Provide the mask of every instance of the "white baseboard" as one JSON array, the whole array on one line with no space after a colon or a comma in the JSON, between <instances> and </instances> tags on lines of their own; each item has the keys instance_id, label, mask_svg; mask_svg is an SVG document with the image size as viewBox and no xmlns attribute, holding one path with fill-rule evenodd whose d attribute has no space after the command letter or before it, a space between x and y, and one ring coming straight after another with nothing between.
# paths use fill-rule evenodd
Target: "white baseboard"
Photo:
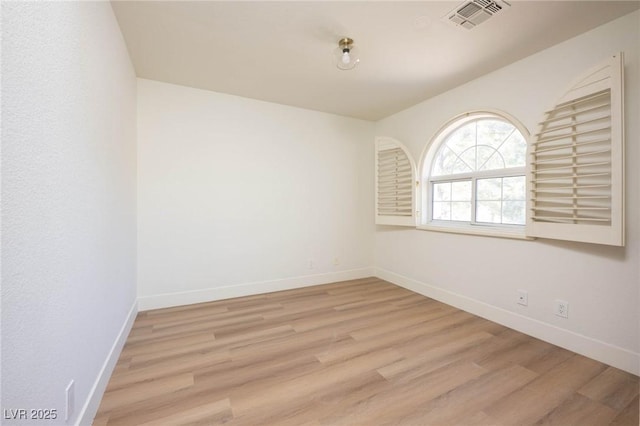
<instances>
[{"instance_id":1,"label":"white baseboard","mask_svg":"<svg viewBox=\"0 0 640 426\"><path fill-rule=\"evenodd\" d=\"M572 351L636 375L640 375L640 354L537 320L452 292L406 277L384 269L375 268L375 276L415 292L479 316L555 345Z\"/></svg>"},{"instance_id":2,"label":"white baseboard","mask_svg":"<svg viewBox=\"0 0 640 426\"><path fill-rule=\"evenodd\" d=\"M140 311L199 303L245 296L305 287L373 276L374 268L365 268L296 277L265 281L248 283L236 285L181 292L168 293L150 296L138 297L138 306Z\"/></svg>"},{"instance_id":3,"label":"white baseboard","mask_svg":"<svg viewBox=\"0 0 640 426\"><path fill-rule=\"evenodd\" d=\"M137 301L134 302L120 330L118 335L109 352L94 384L76 422L76 426L80 426L91 425L93 421L112 373L131 329L138 311L137 306Z\"/></svg>"}]
</instances>

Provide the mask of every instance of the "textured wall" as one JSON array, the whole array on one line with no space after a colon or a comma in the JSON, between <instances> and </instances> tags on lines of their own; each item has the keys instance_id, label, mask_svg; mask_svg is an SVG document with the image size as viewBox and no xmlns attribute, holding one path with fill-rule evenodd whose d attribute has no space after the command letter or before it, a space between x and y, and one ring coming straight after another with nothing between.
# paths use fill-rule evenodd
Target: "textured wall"
<instances>
[{"instance_id":1,"label":"textured wall","mask_svg":"<svg viewBox=\"0 0 640 426\"><path fill-rule=\"evenodd\" d=\"M142 310L158 295L170 294L169 303L183 303L194 294L201 294L203 299L229 297L229 288L241 286L248 292L263 292L276 281L321 274L332 280L341 271L361 270L372 266L373 209L373 152L371 144L374 123L233 96L141 79L138 86L138 288ZM292 284L312 282L312 278L304 278Z\"/></svg>"},{"instance_id":2,"label":"textured wall","mask_svg":"<svg viewBox=\"0 0 640 426\"><path fill-rule=\"evenodd\" d=\"M136 134L136 82L134 72L110 5L106 2L2 2L2 13L2 409L56 409L59 415L54 424L64 424L65 388L71 379L75 380L75 412L69 424L77 420L113 344L135 300ZM48 424L44 421L27 420L25 424Z\"/></svg>"},{"instance_id":3,"label":"textured wall","mask_svg":"<svg viewBox=\"0 0 640 426\"><path fill-rule=\"evenodd\" d=\"M387 118L376 123L376 134L394 137L406 144L417 162L425 147L441 125L451 118L468 110L487 108L499 109L513 115L533 133L544 112L552 106L576 78L611 55L621 51L625 54L626 160L627 244L625 248L550 240L522 241L423 231L379 228L376 236L376 267L458 296L458 301L470 300L478 302L497 315L512 311L511 319L529 318L527 327L546 336L561 336L556 343L575 337L583 346L573 348L637 372L640 347L638 305L640 244L639 197L640 129L639 125L640 103L640 12L635 12ZM569 319L559 318L553 314L554 299L569 301ZM516 289L529 290L529 307L516 305ZM614 358L601 355L608 351Z\"/></svg>"}]
</instances>

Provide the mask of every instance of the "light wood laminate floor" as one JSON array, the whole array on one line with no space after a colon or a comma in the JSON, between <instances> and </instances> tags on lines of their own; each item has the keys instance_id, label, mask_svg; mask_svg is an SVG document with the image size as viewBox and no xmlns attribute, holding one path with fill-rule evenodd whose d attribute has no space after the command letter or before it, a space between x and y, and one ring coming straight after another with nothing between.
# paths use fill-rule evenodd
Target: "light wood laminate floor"
<instances>
[{"instance_id":1,"label":"light wood laminate floor","mask_svg":"<svg viewBox=\"0 0 640 426\"><path fill-rule=\"evenodd\" d=\"M105 392L94 425L176 425L180 424L285 425L509 425L536 424L569 425L638 425L638 377L374 278L369 278L280 292L139 313Z\"/></svg>"}]
</instances>

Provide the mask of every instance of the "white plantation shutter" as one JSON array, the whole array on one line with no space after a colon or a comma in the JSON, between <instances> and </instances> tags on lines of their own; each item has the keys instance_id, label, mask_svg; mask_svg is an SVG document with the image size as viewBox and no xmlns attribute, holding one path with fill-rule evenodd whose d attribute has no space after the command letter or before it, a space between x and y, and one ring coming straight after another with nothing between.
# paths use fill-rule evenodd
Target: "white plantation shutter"
<instances>
[{"instance_id":1,"label":"white plantation shutter","mask_svg":"<svg viewBox=\"0 0 640 426\"><path fill-rule=\"evenodd\" d=\"M589 71L572 86L545 115L530 147L529 163L530 193L527 232L529 236L624 246L624 149L623 126L623 60L621 52Z\"/></svg>"},{"instance_id":2,"label":"white plantation shutter","mask_svg":"<svg viewBox=\"0 0 640 426\"><path fill-rule=\"evenodd\" d=\"M377 137L376 142L376 179L375 183L376 189L376 224L388 225L415 226L415 165L407 150L400 142L388 137Z\"/></svg>"}]
</instances>

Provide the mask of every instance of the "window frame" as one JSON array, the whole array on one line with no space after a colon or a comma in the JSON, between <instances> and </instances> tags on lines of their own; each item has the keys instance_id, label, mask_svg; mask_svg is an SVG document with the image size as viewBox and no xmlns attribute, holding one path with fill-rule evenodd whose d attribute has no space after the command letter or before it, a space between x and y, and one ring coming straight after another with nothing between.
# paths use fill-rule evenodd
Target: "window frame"
<instances>
[{"instance_id":1,"label":"window frame","mask_svg":"<svg viewBox=\"0 0 640 426\"><path fill-rule=\"evenodd\" d=\"M476 221L476 188L478 179L524 176L525 182L525 209L529 209L529 199L528 194L529 188L527 164L528 156L525 151L525 165L521 166L432 177L431 174L438 151L449 135L457 129L471 122L483 119L495 119L507 122L512 125L518 130L529 147L530 132L519 121L509 114L495 109L479 109L456 115L439 128L424 149L421 158L420 169L420 187L418 204L420 208L418 218L418 229L433 231L469 234L521 239L533 239L526 236L526 223L521 225L480 222ZM471 222L436 220L432 219L433 209L433 184L467 180L472 182L471 205Z\"/></svg>"}]
</instances>

